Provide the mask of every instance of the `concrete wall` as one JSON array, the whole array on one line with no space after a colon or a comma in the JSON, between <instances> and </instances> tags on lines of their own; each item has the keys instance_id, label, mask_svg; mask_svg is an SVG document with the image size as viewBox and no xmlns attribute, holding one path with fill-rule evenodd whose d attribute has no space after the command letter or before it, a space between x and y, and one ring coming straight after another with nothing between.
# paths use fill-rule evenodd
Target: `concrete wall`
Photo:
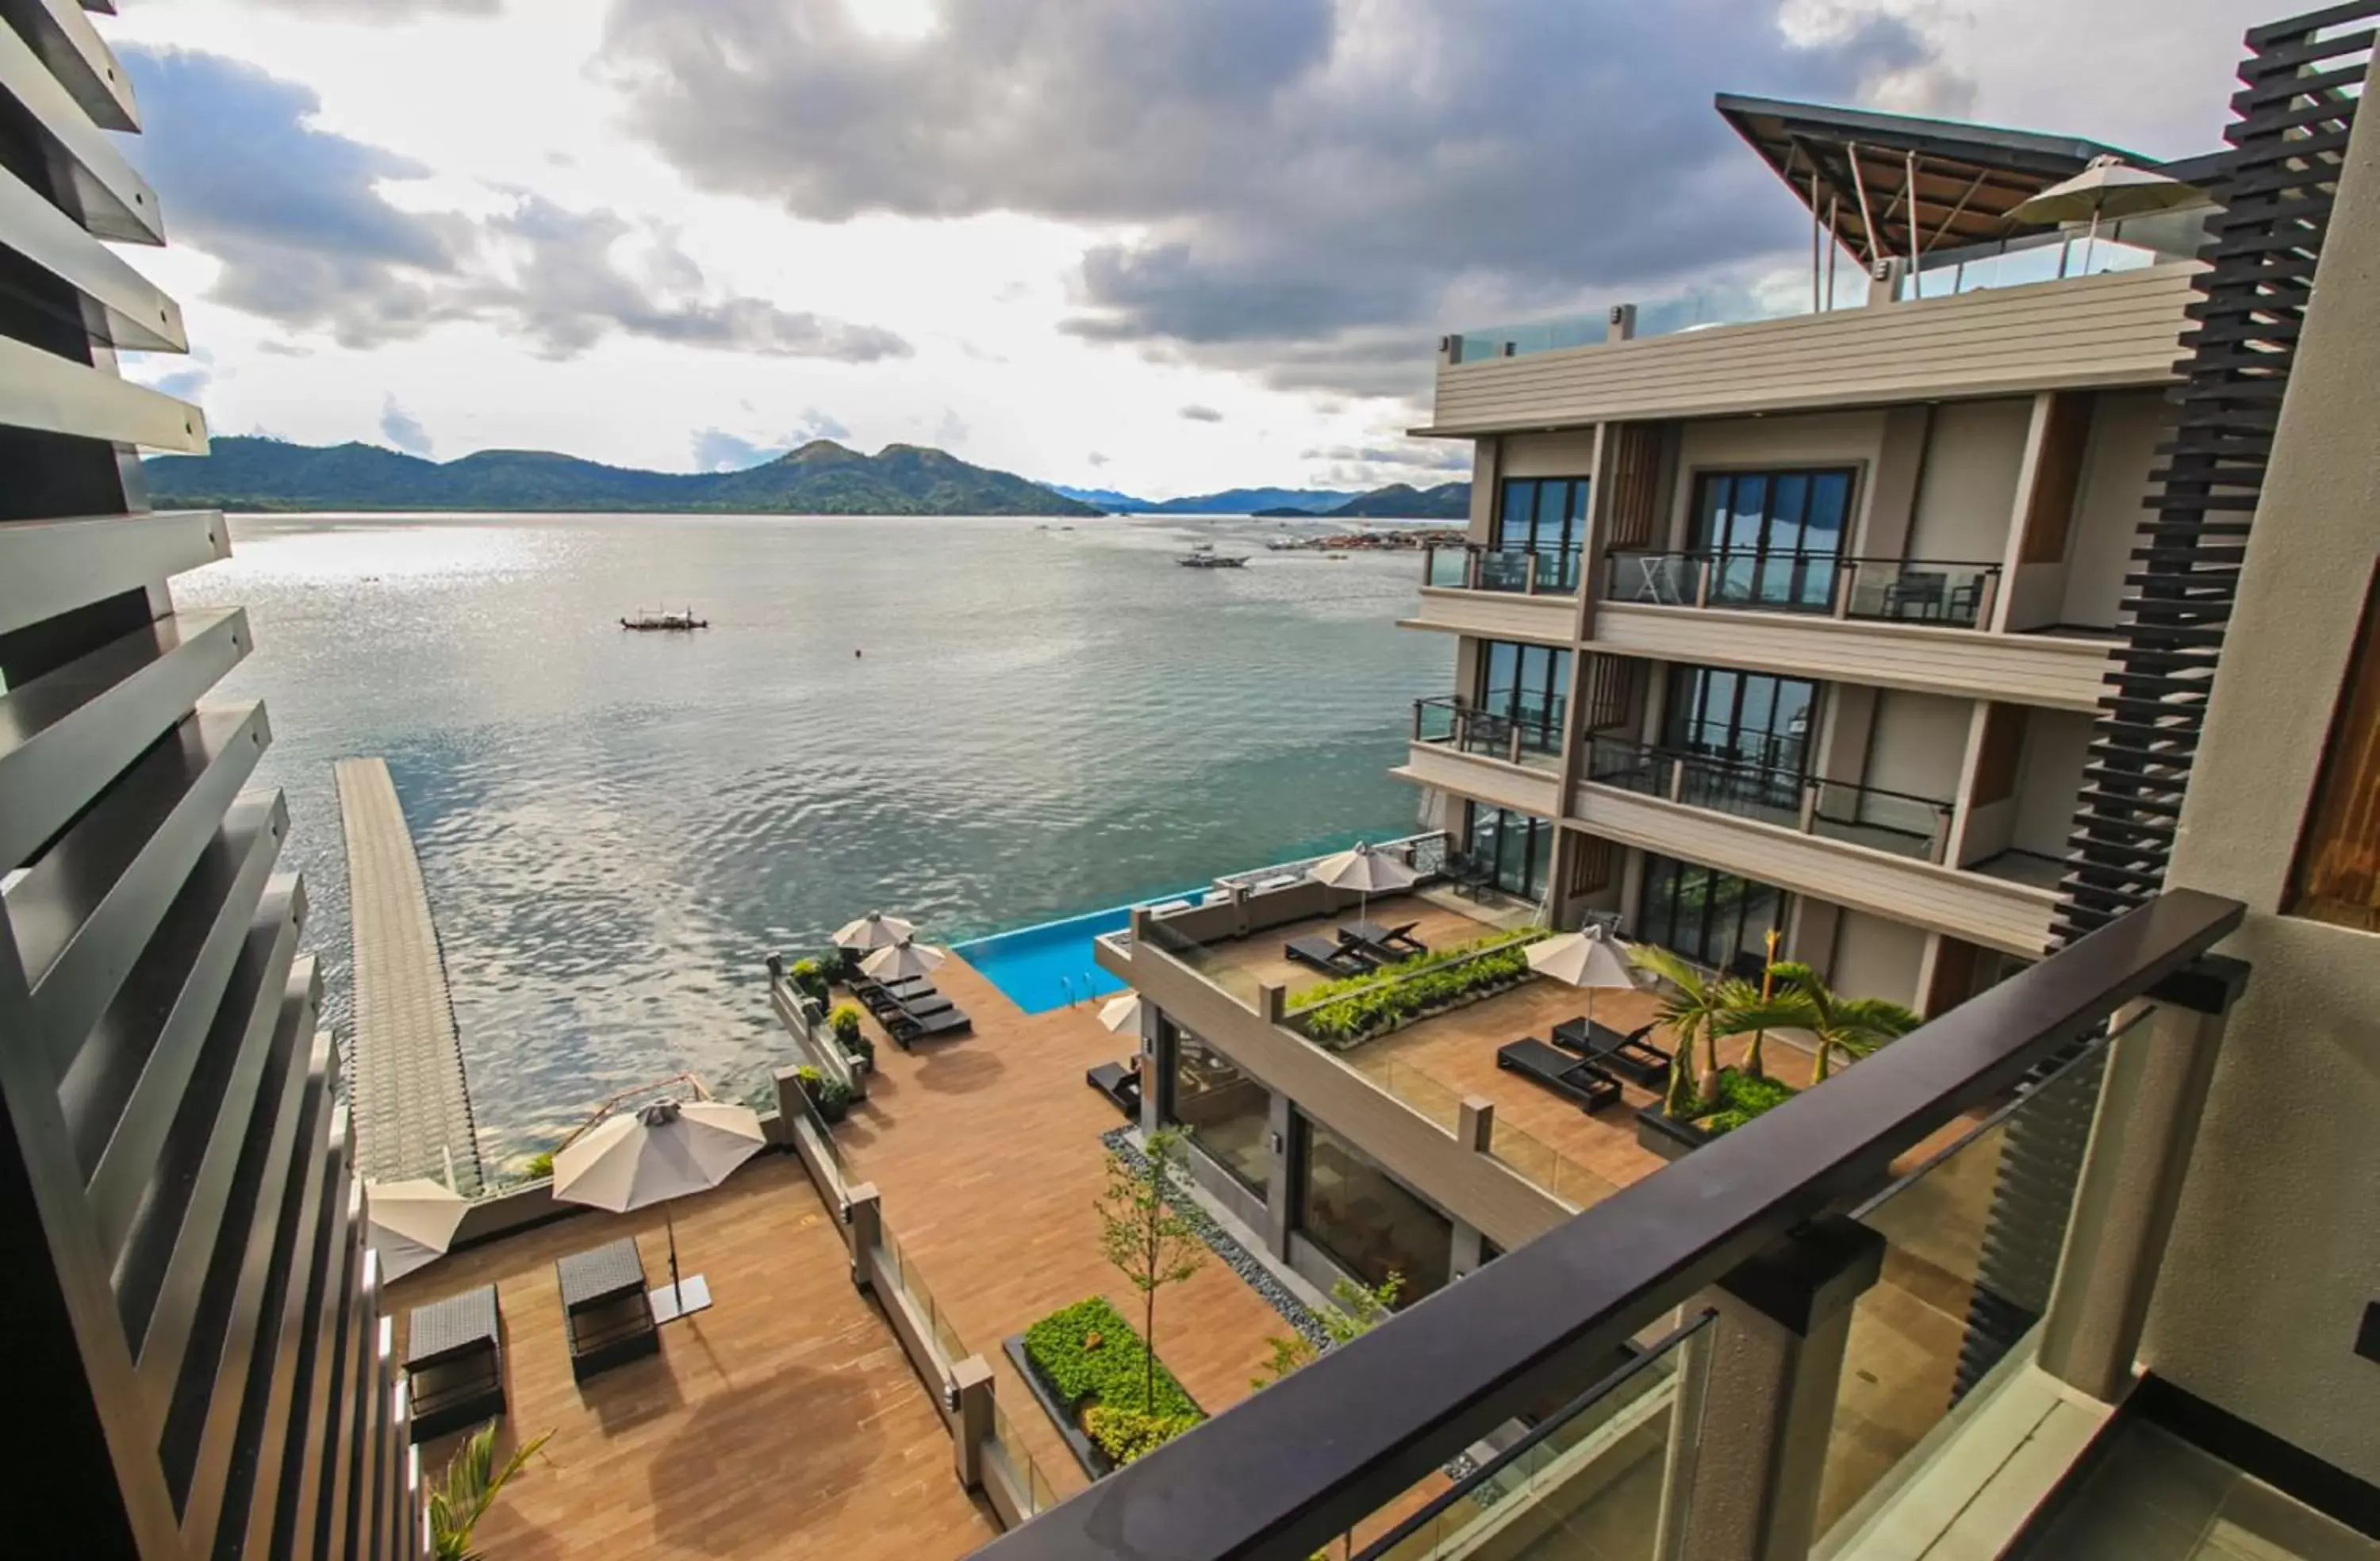
<instances>
[{"instance_id":1,"label":"concrete wall","mask_svg":"<svg viewBox=\"0 0 2380 1561\"><path fill-rule=\"evenodd\" d=\"M1929 936L1923 928L1860 912L1844 909L1838 919L1829 985L1844 997L1882 998L1910 1006L1916 1004L1920 974Z\"/></svg>"},{"instance_id":2,"label":"concrete wall","mask_svg":"<svg viewBox=\"0 0 2380 1561\"><path fill-rule=\"evenodd\" d=\"M2063 856L2070 831L2092 730L2090 719L2072 712L2034 709L2027 713L2024 752L2020 765L2015 817L2008 844L2013 848L2051 857Z\"/></svg>"},{"instance_id":3,"label":"concrete wall","mask_svg":"<svg viewBox=\"0 0 2380 1561\"><path fill-rule=\"evenodd\" d=\"M1595 430L1590 428L1552 432L1506 435L1503 440L1503 478L1580 477L1591 476L1594 459Z\"/></svg>"},{"instance_id":4,"label":"concrete wall","mask_svg":"<svg viewBox=\"0 0 2380 1561\"><path fill-rule=\"evenodd\" d=\"M1828 770L1828 778L1856 778L1868 786L1943 801L1952 801L1957 795L1972 720L1972 701L1886 689L1877 694L1864 775Z\"/></svg>"},{"instance_id":5,"label":"concrete wall","mask_svg":"<svg viewBox=\"0 0 2380 1561\"><path fill-rule=\"evenodd\" d=\"M2145 513L2144 501L2159 488L2147 476L2160 463L2154 448L2166 430L2169 413L2161 393L2126 393L2098 395L2066 549L2064 587L2055 621L2075 626L2113 627L2124 589L2121 576L2132 566L2129 557Z\"/></svg>"},{"instance_id":6,"label":"concrete wall","mask_svg":"<svg viewBox=\"0 0 2380 1561\"><path fill-rule=\"evenodd\" d=\"M1948 404L1936 408L1905 557L1932 561L1985 563L2000 560L2008 540L2033 404L2029 398Z\"/></svg>"},{"instance_id":7,"label":"concrete wall","mask_svg":"<svg viewBox=\"0 0 2380 1561\"><path fill-rule=\"evenodd\" d=\"M2356 127L2246 563L2168 881L2239 898L2250 907L2249 926L2225 948L2254 965L2248 994L2231 1017L2143 1348L2147 1364L2182 1386L2367 1482L2380 1480L2380 1366L2351 1353L2363 1307L2380 1296L2380 1227L2374 1215L2380 1156L2380 937L2280 915L2300 834L2380 547L2380 446L2372 439L2370 386L2380 369L2380 114L2365 114Z\"/></svg>"}]
</instances>

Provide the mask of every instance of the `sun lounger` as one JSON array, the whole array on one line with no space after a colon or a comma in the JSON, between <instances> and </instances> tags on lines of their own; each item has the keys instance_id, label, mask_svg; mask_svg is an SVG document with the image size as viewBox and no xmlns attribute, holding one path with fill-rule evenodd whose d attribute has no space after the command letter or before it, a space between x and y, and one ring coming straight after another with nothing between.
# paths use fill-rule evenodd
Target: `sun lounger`
<instances>
[{"instance_id":1,"label":"sun lounger","mask_svg":"<svg viewBox=\"0 0 2380 1561\"><path fill-rule=\"evenodd\" d=\"M1128 1063L1109 1062L1095 1066L1087 1071L1086 1082L1117 1107L1128 1119L1137 1121L1141 1114L1142 1095L1140 1073Z\"/></svg>"},{"instance_id":2,"label":"sun lounger","mask_svg":"<svg viewBox=\"0 0 2380 1561\"><path fill-rule=\"evenodd\" d=\"M565 1313L570 1365L575 1381L582 1384L600 1373L636 1359L661 1352L661 1341L647 1292L646 1279L636 1245L632 1238L621 1238L601 1247L564 1256L556 1264L558 1288Z\"/></svg>"},{"instance_id":3,"label":"sun lounger","mask_svg":"<svg viewBox=\"0 0 2380 1561\"><path fill-rule=\"evenodd\" d=\"M970 1033L972 1026L971 1020L964 1011L946 1006L937 1011L920 1015L903 1011L895 1014L885 1022L888 1033L897 1045L905 1050L915 1040Z\"/></svg>"},{"instance_id":4,"label":"sun lounger","mask_svg":"<svg viewBox=\"0 0 2380 1561\"><path fill-rule=\"evenodd\" d=\"M1333 976L1359 974L1372 967L1373 962L1365 958L1359 950L1330 938L1311 934L1286 940L1283 953L1291 962L1308 965Z\"/></svg>"},{"instance_id":5,"label":"sun lounger","mask_svg":"<svg viewBox=\"0 0 2380 1561\"><path fill-rule=\"evenodd\" d=\"M1428 953L1428 947L1413 935L1418 922L1409 922L1392 928L1364 921L1357 921L1340 929L1342 942L1354 942L1374 950L1390 960Z\"/></svg>"},{"instance_id":6,"label":"sun lounger","mask_svg":"<svg viewBox=\"0 0 2380 1561\"><path fill-rule=\"evenodd\" d=\"M501 1316L495 1286L488 1285L410 1311L405 1379L411 1410L409 1439L416 1444L481 1423L505 1413Z\"/></svg>"},{"instance_id":7,"label":"sun lounger","mask_svg":"<svg viewBox=\"0 0 2380 1561\"><path fill-rule=\"evenodd\" d=\"M1579 1018L1556 1026L1551 1035L1555 1046L1577 1054L1646 1088L1658 1088L1666 1083L1671 1057L1647 1039L1656 1026L1650 1024L1624 1035L1597 1022Z\"/></svg>"},{"instance_id":8,"label":"sun lounger","mask_svg":"<svg viewBox=\"0 0 2380 1561\"><path fill-rule=\"evenodd\" d=\"M1574 1102L1589 1114L1621 1100L1621 1083L1592 1062L1582 1061L1534 1037L1526 1037L1500 1047L1497 1057L1499 1068L1518 1071Z\"/></svg>"},{"instance_id":9,"label":"sun lounger","mask_svg":"<svg viewBox=\"0 0 2380 1561\"><path fill-rule=\"evenodd\" d=\"M905 1006L933 999L941 996L929 981L919 977L890 985L871 982L865 986L854 988L855 994L869 1010L881 1020Z\"/></svg>"}]
</instances>

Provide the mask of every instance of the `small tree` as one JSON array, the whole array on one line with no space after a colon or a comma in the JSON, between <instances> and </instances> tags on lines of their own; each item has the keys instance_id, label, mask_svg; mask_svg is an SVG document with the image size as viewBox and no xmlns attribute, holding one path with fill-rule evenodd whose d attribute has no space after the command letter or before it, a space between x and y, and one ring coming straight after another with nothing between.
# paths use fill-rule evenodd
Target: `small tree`
<instances>
[{"instance_id":1,"label":"small tree","mask_svg":"<svg viewBox=\"0 0 2380 1561\"><path fill-rule=\"evenodd\" d=\"M1154 1403L1154 1375L1157 1357L1154 1322L1158 1292L1166 1286L1188 1280L1202 1265L1208 1251L1195 1229L1173 1209L1173 1166L1179 1156L1181 1132L1168 1129L1148 1135L1144 1159L1138 1164L1113 1151L1107 1156L1107 1192L1095 1203L1102 1221L1102 1251L1144 1300L1143 1338L1147 1356L1143 1409Z\"/></svg>"},{"instance_id":2,"label":"small tree","mask_svg":"<svg viewBox=\"0 0 2380 1561\"><path fill-rule=\"evenodd\" d=\"M1301 1335L1272 1337L1267 1341L1271 1352L1262 1373L1251 1380L1251 1386L1258 1389L1279 1381L1318 1357L1324 1348L1334 1348L1362 1335L1387 1319L1403 1282L1402 1273L1392 1273L1378 1286L1364 1286L1343 1277L1333 1286L1332 1296L1335 1305L1324 1305L1317 1314L1330 1343L1319 1348Z\"/></svg>"},{"instance_id":3,"label":"small tree","mask_svg":"<svg viewBox=\"0 0 2380 1561\"><path fill-rule=\"evenodd\" d=\"M1710 975L1670 950L1645 943L1631 949L1632 962L1659 977L1664 984L1658 1018L1670 1028L1676 1039L1676 1053L1670 1064L1670 1080L1663 1109L1670 1119L1682 1121L1695 1115L1699 1105L1716 1097L1719 1068L1717 1043L1727 1016L1758 996L1747 984ZM1699 1039L1704 1048L1703 1065L1698 1074L1694 1065L1694 1047Z\"/></svg>"},{"instance_id":4,"label":"small tree","mask_svg":"<svg viewBox=\"0 0 2380 1561\"><path fill-rule=\"evenodd\" d=\"M551 1430L519 1446L499 1470L494 1464L494 1442L498 1424L492 1420L468 1437L452 1454L441 1482L430 1489L428 1509L433 1561L481 1561L482 1554L470 1547L471 1534L505 1485L554 1434Z\"/></svg>"},{"instance_id":5,"label":"small tree","mask_svg":"<svg viewBox=\"0 0 2380 1561\"><path fill-rule=\"evenodd\" d=\"M1903 1005L1878 998L1844 998L1835 994L1809 965L1788 961L1772 966L1776 990L1767 1001L1746 1001L1717 1022L1721 1034L1770 1027L1803 1029L1811 1033L1818 1042L1813 1083L1827 1081L1838 1053L1846 1063L1867 1055L1919 1026L1922 1018Z\"/></svg>"}]
</instances>

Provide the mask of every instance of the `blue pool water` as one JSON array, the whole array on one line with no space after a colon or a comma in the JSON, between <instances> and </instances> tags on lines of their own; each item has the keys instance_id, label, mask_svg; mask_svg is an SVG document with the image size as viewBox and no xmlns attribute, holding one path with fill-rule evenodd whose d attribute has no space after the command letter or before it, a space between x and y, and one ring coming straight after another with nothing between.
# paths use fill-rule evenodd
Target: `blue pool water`
<instances>
[{"instance_id":1,"label":"blue pool water","mask_svg":"<svg viewBox=\"0 0 2380 1561\"><path fill-rule=\"evenodd\" d=\"M1123 905L1007 932L956 946L953 950L989 979L1026 1013L1038 1013L1122 990L1124 984L1095 962L1092 946L1095 937L1128 926L1132 905Z\"/></svg>"}]
</instances>

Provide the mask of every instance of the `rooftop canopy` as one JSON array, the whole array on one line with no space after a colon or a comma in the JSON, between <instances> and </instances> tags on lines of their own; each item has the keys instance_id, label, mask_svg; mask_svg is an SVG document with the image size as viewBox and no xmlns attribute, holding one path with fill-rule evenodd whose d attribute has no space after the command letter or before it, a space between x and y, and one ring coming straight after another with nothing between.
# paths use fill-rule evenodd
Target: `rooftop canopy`
<instances>
[{"instance_id":1,"label":"rooftop canopy","mask_svg":"<svg viewBox=\"0 0 2380 1561\"><path fill-rule=\"evenodd\" d=\"M1715 106L1852 254L1867 264L2040 231L2043 225L2011 222L2006 213L2033 196L2082 172L2095 156L2113 156L2132 166L2160 169L2154 160L2093 140L1926 118L1720 93Z\"/></svg>"}]
</instances>

